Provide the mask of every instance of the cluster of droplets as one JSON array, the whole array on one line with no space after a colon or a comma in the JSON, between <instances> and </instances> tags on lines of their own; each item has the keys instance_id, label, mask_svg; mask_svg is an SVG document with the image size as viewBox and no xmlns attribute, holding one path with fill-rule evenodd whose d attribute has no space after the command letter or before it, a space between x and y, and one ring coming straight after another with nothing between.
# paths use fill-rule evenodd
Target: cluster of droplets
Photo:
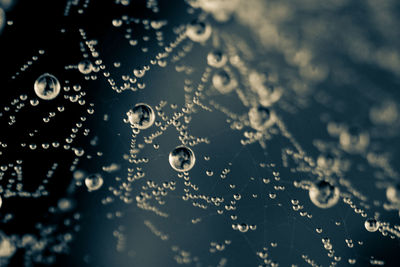
<instances>
[{"instance_id":1,"label":"cluster of droplets","mask_svg":"<svg viewBox=\"0 0 400 267\"><path fill-rule=\"evenodd\" d=\"M257 229L257 226L252 224L253 225L249 225L245 223L240 223L238 224L232 224L232 228L233 230L237 230L243 233L245 233L249 231L250 230L252 230L253 231Z\"/></svg>"}]
</instances>

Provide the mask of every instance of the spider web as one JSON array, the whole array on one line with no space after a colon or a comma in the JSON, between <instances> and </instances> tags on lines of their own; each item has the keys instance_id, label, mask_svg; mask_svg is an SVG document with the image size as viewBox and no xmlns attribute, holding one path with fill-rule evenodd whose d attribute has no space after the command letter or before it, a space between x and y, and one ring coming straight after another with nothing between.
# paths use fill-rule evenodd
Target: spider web
<instances>
[{"instance_id":1,"label":"spider web","mask_svg":"<svg viewBox=\"0 0 400 267\"><path fill-rule=\"evenodd\" d=\"M330 16L313 21L308 15L332 13L339 17L338 28L346 24L348 17L339 15L340 8L347 7L353 12L355 5L347 1L327 1L325 5L312 1L299 1L299 7L286 1L214 1L196 1L170 3L154 1L116 1L112 2L66 1L65 5L55 4L16 3L13 9L0 2L6 11L1 39L2 66L8 66L2 76L5 86L2 92L0 147L0 187L1 205L0 260L1 266L38 266L42 265L71 266L312 266L377 265L396 266L399 244L398 205L385 196L386 189L399 181L396 169L399 121L397 94L399 67L394 33L375 20L375 28L367 33L385 36L378 40L366 38L368 19L363 20L346 31L354 37L351 41L333 28L327 40L315 38L331 21ZM310 199L309 190L318 180L329 180L340 190L339 202L327 209L318 208ZM48 71L59 79L62 89L58 97L50 101L40 100L32 88L36 78ZM146 103L153 108L157 120L150 128L140 131L129 124L126 113L138 103ZM189 146L195 153L195 166L187 172L174 172L168 161L169 153L179 145ZM263 128L252 121L251 108L266 106L271 113L270 121ZM193 21L202 22L212 33L198 43L188 30ZM99 174L105 182L98 191L88 192L84 179L91 174ZM377 17L379 12L388 15L387 23L397 24L389 6L374 6L361 4ZM214 67L207 59L214 51L221 51L228 61L221 67ZM316 48L336 38L344 42L343 47ZM369 233L364 225L368 218L375 218L379 227ZM86 59L90 72L84 74L79 67ZM24 49L14 48L17 43L25 43ZM366 57L374 48L380 51ZM304 30L295 25L303 21Z\"/></svg>"}]
</instances>

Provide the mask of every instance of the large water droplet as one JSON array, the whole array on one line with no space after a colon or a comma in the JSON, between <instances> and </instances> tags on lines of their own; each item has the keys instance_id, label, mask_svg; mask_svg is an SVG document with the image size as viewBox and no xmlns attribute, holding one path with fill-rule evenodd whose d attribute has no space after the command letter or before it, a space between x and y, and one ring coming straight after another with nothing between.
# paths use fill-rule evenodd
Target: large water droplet
<instances>
[{"instance_id":1,"label":"large water droplet","mask_svg":"<svg viewBox=\"0 0 400 267\"><path fill-rule=\"evenodd\" d=\"M45 100L51 100L57 97L60 92L61 87L58 79L53 75L48 73L45 73L40 76L37 79L34 84L34 90L37 96L42 99Z\"/></svg>"},{"instance_id":2,"label":"large water droplet","mask_svg":"<svg viewBox=\"0 0 400 267\"><path fill-rule=\"evenodd\" d=\"M179 146L174 149L174 150L170 152L169 157L169 162L172 168L177 171L181 172L185 172L188 171L193 168L193 167L195 163L195 156L192 150L189 148L185 146Z\"/></svg>"},{"instance_id":3,"label":"large water droplet","mask_svg":"<svg viewBox=\"0 0 400 267\"><path fill-rule=\"evenodd\" d=\"M320 208L327 209L325 208L330 208L337 204L338 200L339 200L340 192L338 187L333 185L329 182L324 180L322 180L315 183L310 187L309 192L309 197L313 204Z\"/></svg>"},{"instance_id":4,"label":"large water droplet","mask_svg":"<svg viewBox=\"0 0 400 267\"><path fill-rule=\"evenodd\" d=\"M154 123L155 119L155 113L153 109L148 105L143 103L138 103L140 104L136 104L134 108L129 110L127 113L128 119L132 126L133 126L139 129L146 129L150 127Z\"/></svg>"}]
</instances>

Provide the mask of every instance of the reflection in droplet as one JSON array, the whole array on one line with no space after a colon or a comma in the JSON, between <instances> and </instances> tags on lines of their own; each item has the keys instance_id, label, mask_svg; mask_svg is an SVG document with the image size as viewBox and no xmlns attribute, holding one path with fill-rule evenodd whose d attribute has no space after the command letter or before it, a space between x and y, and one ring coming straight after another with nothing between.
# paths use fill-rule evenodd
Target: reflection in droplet
<instances>
[{"instance_id":1,"label":"reflection in droplet","mask_svg":"<svg viewBox=\"0 0 400 267\"><path fill-rule=\"evenodd\" d=\"M211 37L212 30L211 26L206 22L197 20L195 20L188 24L186 30L186 34L188 38L195 42L204 42L209 39L210 35Z\"/></svg>"},{"instance_id":2,"label":"reflection in droplet","mask_svg":"<svg viewBox=\"0 0 400 267\"><path fill-rule=\"evenodd\" d=\"M169 153L169 162L172 168L177 171L181 172L185 172L188 171L193 168L193 167L195 163L195 156L193 151L189 148L185 146L179 146Z\"/></svg>"},{"instance_id":3,"label":"reflection in droplet","mask_svg":"<svg viewBox=\"0 0 400 267\"><path fill-rule=\"evenodd\" d=\"M231 74L224 70L222 70L218 72L212 77L212 83L215 88L222 94L227 94L234 90L237 85L237 82L235 78Z\"/></svg>"},{"instance_id":4,"label":"reflection in droplet","mask_svg":"<svg viewBox=\"0 0 400 267\"><path fill-rule=\"evenodd\" d=\"M136 104L134 108L129 110L127 113L128 119L131 125L139 129L146 129L150 127L151 127L155 120L155 113L153 109L148 105L143 103L138 103L140 104Z\"/></svg>"},{"instance_id":5,"label":"reflection in droplet","mask_svg":"<svg viewBox=\"0 0 400 267\"><path fill-rule=\"evenodd\" d=\"M273 124L274 120L274 115L271 110L267 108L262 106L257 106L259 107L254 107L249 110L248 114L250 122L250 126L255 129L261 131L265 130L267 128Z\"/></svg>"},{"instance_id":6,"label":"reflection in droplet","mask_svg":"<svg viewBox=\"0 0 400 267\"><path fill-rule=\"evenodd\" d=\"M224 66L227 62L228 59L226 55L221 51L217 50L213 51L211 51L207 56L207 62L211 67L220 68Z\"/></svg>"},{"instance_id":7,"label":"reflection in droplet","mask_svg":"<svg viewBox=\"0 0 400 267\"><path fill-rule=\"evenodd\" d=\"M310 187L309 192L309 197L313 204L320 208L327 209L325 208L330 208L337 204L338 201L340 196L340 192L338 187L333 185L329 182L324 180L322 180L315 183Z\"/></svg>"},{"instance_id":8,"label":"reflection in droplet","mask_svg":"<svg viewBox=\"0 0 400 267\"><path fill-rule=\"evenodd\" d=\"M370 218L365 221L364 225L367 231L372 232L376 232L379 228L379 223L376 219L372 218Z\"/></svg>"},{"instance_id":9,"label":"reflection in droplet","mask_svg":"<svg viewBox=\"0 0 400 267\"><path fill-rule=\"evenodd\" d=\"M78 70L83 74L89 74L91 73L93 69L93 65L91 61L87 60L81 60L83 61L79 62L78 66Z\"/></svg>"},{"instance_id":10,"label":"reflection in droplet","mask_svg":"<svg viewBox=\"0 0 400 267\"><path fill-rule=\"evenodd\" d=\"M37 79L34 84L34 90L37 96L42 99L47 100L51 100L57 97L60 92L61 87L59 82L57 78L53 75L48 73L45 73L40 76Z\"/></svg>"},{"instance_id":11,"label":"reflection in droplet","mask_svg":"<svg viewBox=\"0 0 400 267\"><path fill-rule=\"evenodd\" d=\"M94 191L100 189L104 182L102 177L98 174L92 174L88 176L87 176L85 180L85 184L87 187L89 192L90 191Z\"/></svg>"}]
</instances>

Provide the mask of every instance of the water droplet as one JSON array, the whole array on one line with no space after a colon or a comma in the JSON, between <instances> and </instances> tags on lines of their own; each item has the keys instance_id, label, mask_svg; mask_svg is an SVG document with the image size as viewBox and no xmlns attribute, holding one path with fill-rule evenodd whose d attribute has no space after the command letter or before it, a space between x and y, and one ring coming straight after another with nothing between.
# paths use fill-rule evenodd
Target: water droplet
<instances>
[{"instance_id":1,"label":"water droplet","mask_svg":"<svg viewBox=\"0 0 400 267\"><path fill-rule=\"evenodd\" d=\"M133 126L139 129L146 129L150 127L154 123L155 119L155 113L153 109L148 105L143 103L138 103L140 104L136 104L134 108L129 110L127 113L128 119L132 126Z\"/></svg>"},{"instance_id":2,"label":"water droplet","mask_svg":"<svg viewBox=\"0 0 400 267\"><path fill-rule=\"evenodd\" d=\"M42 99L47 100L51 100L58 96L60 92L61 87L59 82L57 78L53 75L48 73L45 73L40 76L37 79L34 84L34 90L37 96Z\"/></svg>"},{"instance_id":3,"label":"water droplet","mask_svg":"<svg viewBox=\"0 0 400 267\"><path fill-rule=\"evenodd\" d=\"M188 171L193 168L193 167L195 163L195 156L192 150L189 148L185 146L179 146L174 149L174 150L170 152L169 157L169 162L172 168L177 171L181 172L185 172Z\"/></svg>"},{"instance_id":4,"label":"water droplet","mask_svg":"<svg viewBox=\"0 0 400 267\"><path fill-rule=\"evenodd\" d=\"M396 204L400 203L400 184L395 184L397 185L390 185L386 190L386 196L388 200L389 201L394 204Z\"/></svg>"},{"instance_id":5,"label":"water droplet","mask_svg":"<svg viewBox=\"0 0 400 267\"><path fill-rule=\"evenodd\" d=\"M91 73L93 69L93 65L91 61L87 60L82 60L78 65L78 69L81 73L87 75L85 74L89 74Z\"/></svg>"},{"instance_id":6,"label":"water droplet","mask_svg":"<svg viewBox=\"0 0 400 267\"><path fill-rule=\"evenodd\" d=\"M310 187L309 192L309 197L313 204L320 208L327 209L325 208L330 208L337 204L338 200L339 200L340 192L338 187L333 185L329 182L324 180L322 180L315 183Z\"/></svg>"},{"instance_id":7,"label":"water droplet","mask_svg":"<svg viewBox=\"0 0 400 267\"><path fill-rule=\"evenodd\" d=\"M208 65L209 65L216 68L220 68L224 66L227 62L228 59L226 55L222 52L218 50L214 50L216 51L211 51L207 56L207 61Z\"/></svg>"},{"instance_id":8,"label":"water droplet","mask_svg":"<svg viewBox=\"0 0 400 267\"><path fill-rule=\"evenodd\" d=\"M207 23L203 21L197 20L195 20L188 24L186 30L186 34L188 38L195 42L204 42L209 39L210 35L211 37L212 30L211 26Z\"/></svg>"},{"instance_id":9,"label":"water droplet","mask_svg":"<svg viewBox=\"0 0 400 267\"><path fill-rule=\"evenodd\" d=\"M376 219L372 218L370 218L366 220L364 224L366 230L370 232L376 232L379 228L379 223Z\"/></svg>"},{"instance_id":10,"label":"water droplet","mask_svg":"<svg viewBox=\"0 0 400 267\"><path fill-rule=\"evenodd\" d=\"M100 189L104 182L102 176L98 174L91 174L85 178L85 184L87 187L89 191L94 191Z\"/></svg>"},{"instance_id":11,"label":"water droplet","mask_svg":"<svg viewBox=\"0 0 400 267\"><path fill-rule=\"evenodd\" d=\"M254 107L249 110L248 114L250 122L251 127L257 130L262 131L269 127L272 123L273 122L271 114L271 112L268 108L261 106L257 106L259 107Z\"/></svg>"},{"instance_id":12,"label":"water droplet","mask_svg":"<svg viewBox=\"0 0 400 267\"><path fill-rule=\"evenodd\" d=\"M233 76L225 70L222 70L213 75L212 79L212 83L215 88L222 94L226 94L231 92L237 86L237 82L235 78L231 77Z\"/></svg>"}]
</instances>

